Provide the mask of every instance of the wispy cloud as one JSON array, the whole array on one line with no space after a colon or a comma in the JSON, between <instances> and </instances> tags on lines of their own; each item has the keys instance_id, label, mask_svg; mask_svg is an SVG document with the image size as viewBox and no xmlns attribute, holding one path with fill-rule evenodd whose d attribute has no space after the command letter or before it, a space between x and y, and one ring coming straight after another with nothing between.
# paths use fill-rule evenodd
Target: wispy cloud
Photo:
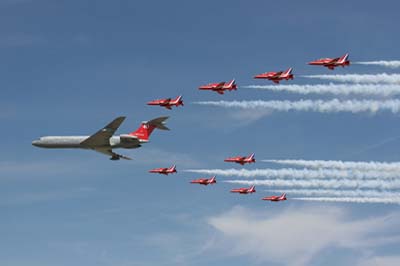
<instances>
[{"instance_id":1,"label":"wispy cloud","mask_svg":"<svg viewBox=\"0 0 400 266\"><path fill-rule=\"evenodd\" d=\"M19 205L27 204L32 205L36 203L48 202L49 201L53 202L67 199L80 198L88 197L96 191L96 189L91 187L82 187L78 188L66 189L59 190L61 189L50 191L33 192L25 193L21 194L17 192L12 195L4 195L0 196L1 201L0 202L0 206Z\"/></svg>"},{"instance_id":2,"label":"wispy cloud","mask_svg":"<svg viewBox=\"0 0 400 266\"><path fill-rule=\"evenodd\" d=\"M32 46L39 45L43 44L47 42L45 38L43 36L27 33L14 33L12 34L4 35L0 35L0 48L10 48L27 47Z\"/></svg>"},{"instance_id":3,"label":"wispy cloud","mask_svg":"<svg viewBox=\"0 0 400 266\"><path fill-rule=\"evenodd\" d=\"M327 80L341 82L361 83L380 84L385 83L400 84L400 74L392 74L382 73L380 74L338 74L310 75L301 76L303 77L315 79Z\"/></svg>"},{"instance_id":4,"label":"wispy cloud","mask_svg":"<svg viewBox=\"0 0 400 266\"><path fill-rule=\"evenodd\" d=\"M393 239L382 238L380 242L376 240L376 233L386 237L386 232L399 226L399 219L394 220L392 215L363 219L355 219L348 213L342 209L331 206L330 208L306 207L287 208L279 213L273 214L237 207L229 211L210 218L208 222L221 234L220 242L216 243L216 247L231 255L248 256L259 262L279 263L285 265L294 265L298 266L309 265L311 261L319 256L324 249L336 247L356 251L362 248L372 250L392 243ZM389 218L394 223L386 223ZM330 231L329 228L336 228Z\"/></svg>"},{"instance_id":5,"label":"wispy cloud","mask_svg":"<svg viewBox=\"0 0 400 266\"><path fill-rule=\"evenodd\" d=\"M137 151L137 155L134 159L136 163L146 165L170 165L175 164L182 167L200 167L204 164L201 161L188 154L168 151L156 148L149 148L145 148Z\"/></svg>"},{"instance_id":6,"label":"wispy cloud","mask_svg":"<svg viewBox=\"0 0 400 266\"><path fill-rule=\"evenodd\" d=\"M383 256L373 255L375 256L370 256L360 259L356 265L361 266L396 266L400 265L400 256L398 255L394 255L390 256L390 255Z\"/></svg>"},{"instance_id":7,"label":"wispy cloud","mask_svg":"<svg viewBox=\"0 0 400 266\"><path fill-rule=\"evenodd\" d=\"M400 85L392 84L337 84L329 83L331 84L299 85L257 85L244 86L244 88L249 88L279 92L285 91L288 92L301 94L305 95L310 94L321 94L344 95L368 95L381 96L385 97L400 94Z\"/></svg>"},{"instance_id":8,"label":"wispy cloud","mask_svg":"<svg viewBox=\"0 0 400 266\"><path fill-rule=\"evenodd\" d=\"M356 62L352 62L352 64L369 65L381 66L391 68L399 68L400 66L400 61L398 60L388 60L390 61L384 60L380 60L378 61L372 61Z\"/></svg>"},{"instance_id":9,"label":"wispy cloud","mask_svg":"<svg viewBox=\"0 0 400 266\"><path fill-rule=\"evenodd\" d=\"M385 100L381 101L377 100L342 100L334 99L329 101L319 100L279 101L265 101L261 100L247 101L206 101L194 102L194 104L227 108L239 108L259 111L260 110L278 111L282 112L297 111L302 111L328 113L348 112L355 113L359 113L364 112L374 114L380 111L389 111L393 113L400 113L400 100L395 99L391 100Z\"/></svg>"}]
</instances>

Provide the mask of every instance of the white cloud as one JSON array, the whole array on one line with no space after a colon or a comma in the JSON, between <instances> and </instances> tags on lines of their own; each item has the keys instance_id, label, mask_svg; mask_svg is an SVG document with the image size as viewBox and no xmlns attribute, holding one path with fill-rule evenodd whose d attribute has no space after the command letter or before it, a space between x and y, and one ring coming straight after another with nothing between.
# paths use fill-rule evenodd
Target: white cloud
<instances>
[{"instance_id":1,"label":"white cloud","mask_svg":"<svg viewBox=\"0 0 400 266\"><path fill-rule=\"evenodd\" d=\"M392 227L399 225L398 219L390 219L391 216L385 216L354 220L342 209L333 207L320 209L315 207L311 208L290 208L274 215L258 212L240 207L236 207L231 210L215 217L211 217L208 221L221 235L221 241L217 243L215 248L221 247L233 255L246 255L254 258L260 262L270 262L285 265L307 265L323 250L330 247L335 247L355 250L361 248L373 248L394 242L399 243L400 239L391 237L385 238L385 232ZM381 237L376 241L376 233ZM387 223L388 218L391 222Z\"/></svg>"},{"instance_id":2,"label":"white cloud","mask_svg":"<svg viewBox=\"0 0 400 266\"><path fill-rule=\"evenodd\" d=\"M400 256L374 256L376 257L371 257L365 258L359 261L357 265L360 266L396 266L400 265Z\"/></svg>"},{"instance_id":3,"label":"white cloud","mask_svg":"<svg viewBox=\"0 0 400 266\"><path fill-rule=\"evenodd\" d=\"M168 166L174 164L178 166L187 167L199 167L203 165L202 163L191 156L191 155L183 153L177 153L159 149L157 148L146 148L138 150L137 155L133 155L133 158L137 163L147 165L164 165Z\"/></svg>"}]
</instances>

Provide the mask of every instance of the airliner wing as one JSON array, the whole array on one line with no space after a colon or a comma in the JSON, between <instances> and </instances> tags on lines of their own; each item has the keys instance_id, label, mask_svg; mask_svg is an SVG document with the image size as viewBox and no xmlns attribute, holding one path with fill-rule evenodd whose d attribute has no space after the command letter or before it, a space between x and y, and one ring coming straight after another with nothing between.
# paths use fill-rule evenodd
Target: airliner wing
<instances>
[{"instance_id":1,"label":"airliner wing","mask_svg":"<svg viewBox=\"0 0 400 266\"><path fill-rule=\"evenodd\" d=\"M115 119L103 128L98 131L83 141L81 144L85 146L94 148L95 147L108 146L110 145L109 140L124 120L126 118L122 116Z\"/></svg>"},{"instance_id":2,"label":"airliner wing","mask_svg":"<svg viewBox=\"0 0 400 266\"><path fill-rule=\"evenodd\" d=\"M118 154L114 152L110 149L96 149L94 150L100 153L102 153L106 155L110 155L112 157L109 159L116 160L121 159L132 160L131 158L123 155Z\"/></svg>"}]
</instances>

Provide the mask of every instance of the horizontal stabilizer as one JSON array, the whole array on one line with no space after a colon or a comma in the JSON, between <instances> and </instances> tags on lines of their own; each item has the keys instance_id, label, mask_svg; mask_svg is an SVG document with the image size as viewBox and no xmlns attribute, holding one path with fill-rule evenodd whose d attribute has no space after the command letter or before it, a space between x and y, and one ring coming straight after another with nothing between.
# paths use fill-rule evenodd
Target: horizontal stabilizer
<instances>
[{"instance_id":1,"label":"horizontal stabilizer","mask_svg":"<svg viewBox=\"0 0 400 266\"><path fill-rule=\"evenodd\" d=\"M170 130L169 128L165 126L165 120L166 120L170 117L166 116L164 117L159 117L151 120L147 122L144 123L148 125L149 125L161 130Z\"/></svg>"}]
</instances>

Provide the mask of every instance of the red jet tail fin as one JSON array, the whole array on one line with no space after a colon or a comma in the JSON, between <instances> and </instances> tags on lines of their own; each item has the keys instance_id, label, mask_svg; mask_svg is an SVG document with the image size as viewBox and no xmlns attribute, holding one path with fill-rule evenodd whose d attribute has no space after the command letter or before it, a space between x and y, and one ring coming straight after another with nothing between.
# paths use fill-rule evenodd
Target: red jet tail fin
<instances>
[{"instance_id":1,"label":"red jet tail fin","mask_svg":"<svg viewBox=\"0 0 400 266\"><path fill-rule=\"evenodd\" d=\"M135 131L130 133L129 135L132 135L137 137L142 140L147 141L148 141L150 136L154 129L167 130L169 130L169 128L165 126L164 121L169 118L167 117L160 117L150 121L146 121L141 124L139 128Z\"/></svg>"},{"instance_id":2,"label":"red jet tail fin","mask_svg":"<svg viewBox=\"0 0 400 266\"><path fill-rule=\"evenodd\" d=\"M182 95L179 96L171 102L173 103L171 104L175 104L176 106L181 105L183 106L184 104L183 105Z\"/></svg>"},{"instance_id":3,"label":"red jet tail fin","mask_svg":"<svg viewBox=\"0 0 400 266\"><path fill-rule=\"evenodd\" d=\"M280 197L280 199L285 199L286 197L286 193L283 193Z\"/></svg>"},{"instance_id":4,"label":"red jet tail fin","mask_svg":"<svg viewBox=\"0 0 400 266\"><path fill-rule=\"evenodd\" d=\"M349 55L347 52L346 54L339 58L338 63L342 64L342 63L346 62L349 56Z\"/></svg>"},{"instance_id":5,"label":"red jet tail fin","mask_svg":"<svg viewBox=\"0 0 400 266\"><path fill-rule=\"evenodd\" d=\"M231 80L227 85L225 85L226 88L230 88L233 87L234 83L235 85L235 79Z\"/></svg>"},{"instance_id":6,"label":"red jet tail fin","mask_svg":"<svg viewBox=\"0 0 400 266\"><path fill-rule=\"evenodd\" d=\"M283 74L284 77L286 77L291 74L292 70L292 68L290 68L286 70Z\"/></svg>"},{"instance_id":7,"label":"red jet tail fin","mask_svg":"<svg viewBox=\"0 0 400 266\"><path fill-rule=\"evenodd\" d=\"M170 167L167 171L171 173L177 172L176 167L176 165L174 165Z\"/></svg>"},{"instance_id":8,"label":"red jet tail fin","mask_svg":"<svg viewBox=\"0 0 400 266\"><path fill-rule=\"evenodd\" d=\"M250 160L254 159L255 154L253 153L247 158Z\"/></svg>"}]
</instances>

